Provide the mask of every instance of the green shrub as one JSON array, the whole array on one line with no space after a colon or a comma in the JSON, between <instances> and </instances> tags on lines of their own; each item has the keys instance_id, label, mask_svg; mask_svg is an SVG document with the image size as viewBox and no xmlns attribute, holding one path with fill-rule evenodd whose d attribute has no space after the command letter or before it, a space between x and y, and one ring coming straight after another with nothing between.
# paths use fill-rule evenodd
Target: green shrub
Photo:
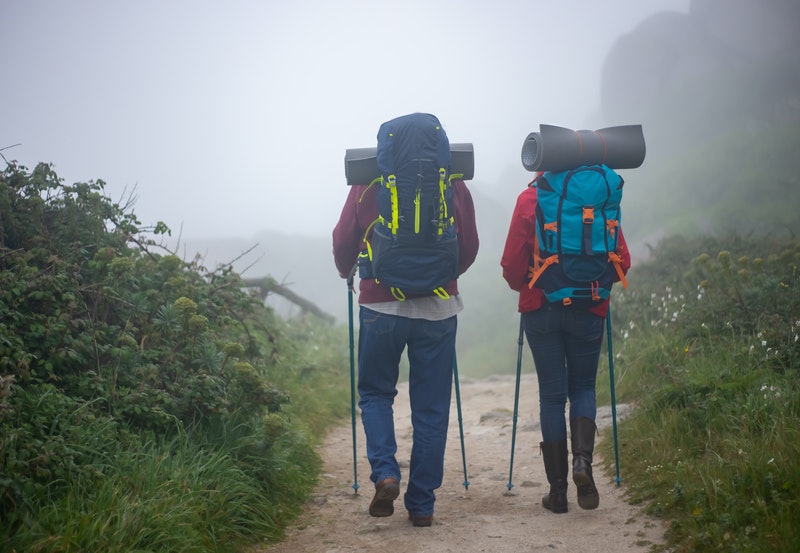
<instances>
[{"instance_id":1,"label":"green shrub","mask_svg":"<svg viewBox=\"0 0 800 553\"><path fill-rule=\"evenodd\" d=\"M319 434L345 412L346 379L331 384L330 375L344 365L345 351L331 346L342 330L300 321L283 321L243 288L241 279L228 265L211 272L196 263L187 263L157 245L155 238L170 231L163 223L145 229L132 213L103 196L103 181L64 185L49 165L41 164L31 171L10 163L0 177L0 519L1 551L235 551L245 544L279 537L288 521L296 515L317 477L320 463L312 447Z\"/></svg>"}]
</instances>

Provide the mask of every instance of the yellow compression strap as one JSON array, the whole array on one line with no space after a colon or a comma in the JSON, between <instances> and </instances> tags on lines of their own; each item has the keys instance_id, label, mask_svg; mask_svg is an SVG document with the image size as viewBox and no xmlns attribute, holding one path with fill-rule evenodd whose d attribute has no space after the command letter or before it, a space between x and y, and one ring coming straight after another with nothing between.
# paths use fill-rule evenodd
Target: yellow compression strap
<instances>
[{"instance_id":1,"label":"yellow compression strap","mask_svg":"<svg viewBox=\"0 0 800 553\"><path fill-rule=\"evenodd\" d=\"M445 190L443 187L442 191L441 202L444 207L443 218L444 223L446 228L454 224L454 216L447 211L447 205L444 194ZM454 173L448 176L448 186L452 186L452 181L458 179L463 179L464 173ZM441 182L440 185L441 188Z\"/></svg>"},{"instance_id":2,"label":"yellow compression strap","mask_svg":"<svg viewBox=\"0 0 800 553\"><path fill-rule=\"evenodd\" d=\"M373 257L371 243L366 239L369 233L376 223L384 221L380 216L370 224L365 231L362 241L366 246L368 255L370 261L372 261Z\"/></svg>"},{"instance_id":3,"label":"yellow compression strap","mask_svg":"<svg viewBox=\"0 0 800 553\"><path fill-rule=\"evenodd\" d=\"M444 287L440 287L432 291L436 294L435 295L444 300L448 300L451 297Z\"/></svg>"},{"instance_id":4,"label":"yellow compression strap","mask_svg":"<svg viewBox=\"0 0 800 553\"><path fill-rule=\"evenodd\" d=\"M414 228L415 234L419 234L420 230L421 196L421 191L418 187L414 201L415 207L415 215Z\"/></svg>"},{"instance_id":5,"label":"yellow compression strap","mask_svg":"<svg viewBox=\"0 0 800 553\"><path fill-rule=\"evenodd\" d=\"M446 179L446 169L439 167L440 181L439 180L440 195L438 228L438 234L442 236L448 216L445 193L448 183Z\"/></svg>"},{"instance_id":6,"label":"yellow compression strap","mask_svg":"<svg viewBox=\"0 0 800 553\"><path fill-rule=\"evenodd\" d=\"M405 301L406 297L404 293L400 289L395 287L391 287L390 290L393 296L396 300L401 301Z\"/></svg>"},{"instance_id":7,"label":"yellow compression strap","mask_svg":"<svg viewBox=\"0 0 800 553\"><path fill-rule=\"evenodd\" d=\"M390 190L391 204L391 214L392 220L390 226L393 234L397 233L399 222L399 213L398 198L396 186L396 178L394 174L388 176L385 186Z\"/></svg>"},{"instance_id":8,"label":"yellow compression strap","mask_svg":"<svg viewBox=\"0 0 800 553\"><path fill-rule=\"evenodd\" d=\"M382 177L377 177L368 185L362 193L362 194L359 198L359 203L361 203L367 191L374 185L378 182L382 180Z\"/></svg>"}]
</instances>

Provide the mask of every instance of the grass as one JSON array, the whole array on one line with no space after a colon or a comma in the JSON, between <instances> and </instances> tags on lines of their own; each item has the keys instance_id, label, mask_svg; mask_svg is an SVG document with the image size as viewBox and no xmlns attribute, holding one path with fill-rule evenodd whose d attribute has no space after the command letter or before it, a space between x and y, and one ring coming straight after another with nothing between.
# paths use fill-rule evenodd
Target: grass
<instances>
[{"instance_id":1,"label":"grass","mask_svg":"<svg viewBox=\"0 0 800 553\"><path fill-rule=\"evenodd\" d=\"M133 449L119 448L106 456L106 462L94 464L94 471L69 480L68 490L55 501L44 501L36 508L36 521L26 521L27 528L3 544L3 551L55 552L112 551L119 552L168 551L173 552L240 551L243 544L281 538L283 526L297 513L313 479L306 472L316 470L316 460L304 441L285 433L273 443L265 438L261 443L240 439L258 434L264 437L275 429L263 428L227 438L238 447L229 449L196 436L192 439L185 434L164 444L156 440Z\"/></svg>"},{"instance_id":2,"label":"grass","mask_svg":"<svg viewBox=\"0 0 800 553\"><path fill-rule=\"evenodd\" d=\"M800 344L800 291L797 267L800 262L800 247L792 238L776 242L764 253L764 241L728 237L715 244L707 242L666 241L648 265L630 272L631 290L618 295L615 304L614 354L617 400L637 404L632 416L617 425L621 472L630 500L645 505L647 511L670 522L666 545L654 548L679 552L787 552L800 550L800 389L798 385ZM610 471L614 459L613 440L607 438L601 446ZM765 255L751 261L746 255L755 251ZM679 245L683 253L671 250Z\"/></svg>"}]
</instances>

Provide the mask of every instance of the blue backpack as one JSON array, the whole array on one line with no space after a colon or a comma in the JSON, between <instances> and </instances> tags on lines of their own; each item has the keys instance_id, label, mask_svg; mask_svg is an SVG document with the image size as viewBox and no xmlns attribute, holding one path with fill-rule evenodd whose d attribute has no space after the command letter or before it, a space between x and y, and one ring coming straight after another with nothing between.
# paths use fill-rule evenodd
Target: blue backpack
<instances>
[{"instance_id":1,"label":"blue backpack","mask_svg":"<svg viewBox=\"0 0 800 553\"><path fill-rule=\"evenodd\" d=\"M620 265L621 259L617 252L621 223L621 202L624 182L621 176L606 165L592 165L561 172L546 172L530 183L537 188L536 237L529 286L542 289L548 301L584 307L595 305L609 297L616 273L625 288L627 284Z\"/></svg>"},{"instance_id":2,"label":"blue backpack","mask_svg":"<svg viewBox=\"0 0 800 553\"><path fill-rule=\"evenodd\" d=\"M378 131L376 158L380 175L369 186L378 186L376 193L378 217L368 228L363 240L365 246L359 257L359 278L373 278L390 288L395 298L401 301L408 295L414 296L435 294L444 299L450 298L444 288L446 283L458 277L458 251L451 180L461 176L451 174L451 157L448 138L438 119L431 114L415 113L384 122Z\"/></svg>"}]
</instances>

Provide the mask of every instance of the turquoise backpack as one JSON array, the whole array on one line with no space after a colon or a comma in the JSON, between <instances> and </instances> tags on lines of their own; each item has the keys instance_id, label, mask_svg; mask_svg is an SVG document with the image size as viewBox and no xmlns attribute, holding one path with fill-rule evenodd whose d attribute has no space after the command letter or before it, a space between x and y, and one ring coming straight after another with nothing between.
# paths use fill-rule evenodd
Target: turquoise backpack
<instances>
[{"instance_id":1,"label":"turquoise backpack","mask_svg":"<svg viewBox=\"0 0 800 553\"><path fill-rule=\"evenodd\" d=\"M595 305L608 298L616 275L626 288L627 284L621 268L621 259L617 252L621 227L621 204L624 182L621 176L606 165L589 165L563 172L545 172L530 184L537 188L536 235L529 285L543 290L548 301L584 307Z\"/></svg>"}]
</instances>

